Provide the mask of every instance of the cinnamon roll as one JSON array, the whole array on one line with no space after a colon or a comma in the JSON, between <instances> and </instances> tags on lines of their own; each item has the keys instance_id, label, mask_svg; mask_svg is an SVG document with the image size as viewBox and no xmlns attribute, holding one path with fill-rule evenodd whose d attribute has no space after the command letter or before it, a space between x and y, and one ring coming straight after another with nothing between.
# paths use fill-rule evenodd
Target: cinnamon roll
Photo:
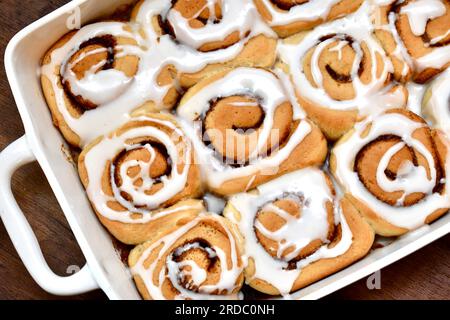
<instances>
[{"instance_id":1,"label":"cinnamon roll","mask_svg":"<svg viewBox=\"0 0 450 320\"><path fill-rule=\"evenodd\" d=\"M241 240L239 234L233 225L223 217L213 214L202 213L198 217L174 231L154 236L147 242L132 250L129 259L129 265L138 288L144 299L161 300L185 300L236 299L240 297L239 292L243 284L243 262L241 256Z\"/></svg>"},{"instance_id":2,"label":"cinnamon roll","mask_svg":"<svg viewBox=\"0 0 450 320\"><path fill-rule=\"evenodd\" d=\"M149 52L145 41L133 31L130 25L120 22L103 22L85 26L80 30L71 32L58 41L43 58L41 72L42 88L53 117L54 123L61 131L67 141L73 146L82 147L100 135L111 131L127 121L130 113L142 106L150 110L157 110L172 107L179 97L174 85L174 75L170 66L161 66L151 61L153 53ZM154 77L155 81L150 80Z\"/></svg>"},{"instance_id":3,"label":"cinnamon roll","mask_svg":"<svg viewBox=\"0 0 450 320\"><path fill-rule=\"evenodd\" d=\"M132 18L144 26L147 37L157 39L161 47L166 47L165 54L186 56L178 67L180 72L179 77L179 86L186 88L192 86L200 80L212 74L225 69L242 66L251 67L270 67L275 63L277 41L276 36L268 26L263 22L251 0L195 0L157 1L141 0L133 11ZM177 46L173 46L174 42Z\"/></svg>"},{"instance_id":4,"label":"cinnamon roll","mask_svg":"<svg viewBox=\"0 0 450 320\"><path fill-rule=\"evenodd\" d=\"M450 0L428 0L386 1L378 0L379 5L374 16L377 36L384 48L392 59L395 69L395 78L400 81L412 78L415 82L423 84L446 68L450 65Z\"/></svg>"},{"instance_id":5,"label":"cinnamon roll","mask_svg":"<svg viewBox=\"0 0 450 320\"><path fill-rule=\"evenodd\" d=\"M244 238L245 255L248 260L245 271L246 283L257 290L270 295L286 295L327 276L343 268L365 256L372 246L374 239L374 233L371 227L361 218L356 210L346 199L338 201L330 178L320 170L312 168L294 172L260 186L248 193L237 194L229 200L224 215L237 225Z\"/></svg>"},{"instance_id":6,"label":"cinnamon roll","mask_svg":"<svg viewBox=\"0 0 450 320\"><path fill-rule=\"evenodd\" d=\"M327 145L326 140L319 129L305 118L294 97L288 94L289 87L285 87L289 82L282 73L278 75L263 69L240 68L215 75L199 83L188 91L181 100L177 112L183 127L191 139L198 155L207 185L210 191L220 195L227 195L251 189L258 185L281 175L301 168L322 164L327 154Z\"/></svg>"},{"instance_id":7,"label":"cinnamon roll","mask_svg":"<svg viewBox=\"0 0 450 320\"><path fill-rule=\"evenodd\" d=\"M201 194L200 175L199 170L194 161L193 147L171 115L152 114L132 120L113 133L97 139L85 148L79 158L79 174L93 208L103 225L120 241L127 244L139 244L156 235L175 230L181 225L193 219L204 209L201 201L191 199Z\"/></svg>"},{"instance_id":8,"label":"cinnamon roll","mask_svg":"<svg viewBox=\"0 0 450 320\"><path fill-rule=\"evenodd\" d=\"M424 115L438 128L442 130L450 137L450 69L448 69L433 81L425 93L422 105Z\"/></svg>"},{"instance_id":9,"label":"cinnamon roll","mask_svg":"<svg viewBox=\"0 0 450 320\"><path fill-rule=\"evenodd\" d=\"M405 107L408 95L405 88L391 81L393 68L391 62L380 45L372 35L373 29L369 17L370 7L367 2L356 13L347 17L319 27L310 32L300 34L287 39L280 47L282 64L279 66L290 73L300 103L310 117L322 130L329 140L336 140L353 127L354 123L366 116L384 110L397 107Z\"/></svg>"},{"instance_id":10,"label":"cinnamon roll","mask_svg":"<svg viewBox=\"0 0 450 320\"><path fill-rule=\"evenodd\" d=\"M443 133L429 128L424 120L410 111L395 109L357 124L354 129L341 139L332 151L330 167L334 175L345 191L346 197L368 221L378 234L385 236L397 236L431 222L446 213L450 207L450 190L447 177L450 167L450 144Z\"/></svg>"},{"instance_id":11,"label":"cinnamon roll","mask_svg":"<svg viewBox=\"0 0 450 320\"><path fill-rule=\"evenodd\" d=\"M324 22L340 18L357 10L363 2L363 0L273 0L253 0L261 15L279 36L283 38L299 32L311 29Z\"/></svg>"}]
</instances>

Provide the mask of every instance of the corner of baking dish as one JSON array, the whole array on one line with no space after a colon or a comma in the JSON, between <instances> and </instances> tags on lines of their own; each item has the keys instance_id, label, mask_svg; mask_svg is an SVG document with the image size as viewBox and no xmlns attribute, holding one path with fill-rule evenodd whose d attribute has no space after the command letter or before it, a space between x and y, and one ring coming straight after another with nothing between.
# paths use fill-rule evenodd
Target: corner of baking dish
<instances>
[{"instance_id":1,"label":"corner of baking dish","mask_svg":"<svg viewBox=\"0 0 450 320\"><path fill-rule=\"evenodd\" d=\"M39 77L39 67L41 58L52 44L67 31L64 23L70 14L79 8L83 22L89 21L102 14L110 14L112 10L110 0L75 0L56 10L23 29L12 38L5 51L5 67L10 86L23 122L29 147L42 168L87 261L89 268L99 285L111 299L138 299L139 297L129 274L113 247L111 238L95 217L87 200L80 182L74 165L68 161L63 151L66 143L52 124L52 119L41 91ZM117 3L125 3L130 1L122 0Z\"/></svg>"}]
</instances>

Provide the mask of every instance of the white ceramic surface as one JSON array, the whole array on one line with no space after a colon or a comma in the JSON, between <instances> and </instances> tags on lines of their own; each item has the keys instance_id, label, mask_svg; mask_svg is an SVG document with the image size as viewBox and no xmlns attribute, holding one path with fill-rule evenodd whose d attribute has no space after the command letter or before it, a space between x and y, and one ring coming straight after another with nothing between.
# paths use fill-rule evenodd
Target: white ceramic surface
<instances>
[{"instance_id":1,"label":"white ceramic surface","mask_svg":"<svg viewBox=\"0 0 450 320\"><path fill-rule=\"evenodd\" d=\"M8 232L18 252L29 272L40 286L47 291L59 295L77 294L95 289L99 287L112 299L140 299L128 271L113 247L111 238L100 224L91 208L77 174L76 168L66 158L61 148L66 145L58 131L52 124L51 117L41 91L38 73L40 60L48 48L68 30L65 24L76 8L80 8L82 25L98 17L112 13L117 6L129 2L128 0L75 0L30 25L15 36L8 45L5 55L5 64L8 77L27 134L12 144L0 154L0 214ZM35 236L24 216L13 197L10 186L12 174L21 166L35 160L39 162L86 258L87 264L80 272L68 277L59 277L50 270L43 257ZM295 293L293 299L318 299L362 278L402 258L450 232L450 214L429 226L426 226L397 240L389 246L374 251L363 260L338 273Z\"/></svg>"}]
</instances>

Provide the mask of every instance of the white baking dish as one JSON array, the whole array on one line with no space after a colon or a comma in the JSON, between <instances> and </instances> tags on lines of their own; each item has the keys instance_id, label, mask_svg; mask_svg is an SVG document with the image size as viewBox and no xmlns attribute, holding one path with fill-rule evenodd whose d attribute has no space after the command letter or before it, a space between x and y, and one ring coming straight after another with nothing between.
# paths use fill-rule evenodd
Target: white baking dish
<instances>
[{"instance_id":1,"label":"white baking dish","mask_svg":"<svg viewBox=\"0 0 450 320\"><path fill-rule=\"evenodd\" d=\"M58 131L52 124L51 117L41 91L38 73L40 60L48 48L67 31L67 20L76 8L80 9L82 24L100 16L112 13L118 6L131 0L75 0L32 24L17 34L8 45L5 56L6 70L18 108L24 124L26 135L12 144L0 154L0 213L7 230L20 256L28 270L38 284L47 291L59 295L69 295L81 293L100 288L112 299L140 299L129 273L114 248L110 237L98 221L90 206L78 177L75 166L68 161L61 148L65 143ZM87 264L80 272L68 277L57 276L50 269L44 259L35 236L14 198L11 191L11 177L15 170L31 161L38 161L44 172L87 260ZM363 260L340 272L302 290L292 296L297 299L317 299L325 296L378 270L402 258L450 232L450 214L430 225L404 236L388 246L374 251Z\"/></svg>"}]
</instances>

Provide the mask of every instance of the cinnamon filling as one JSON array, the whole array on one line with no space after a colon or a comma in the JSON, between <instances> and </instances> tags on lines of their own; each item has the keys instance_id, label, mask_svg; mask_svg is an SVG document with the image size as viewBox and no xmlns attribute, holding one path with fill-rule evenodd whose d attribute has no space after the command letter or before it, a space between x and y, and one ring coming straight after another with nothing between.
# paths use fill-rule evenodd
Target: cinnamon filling
<instances>
[{"instance_id":1,"label":"cinnamon filling","mask_svg":"<svg viewBox=\"0 0 450 320\"><path fill-rule=\"evenodd\" d=\"M303 65L307 79L313 86L317 87L320 85L324 88L329 96L336 101L341 101L354 99L356 95L355 89L353 86L353 72L355 59L361 59L358 68L357 75L363 83L370 83L372 76L371 71L372 65L371 54L365 42L360 44L360 50L357 50L355 40L350 36L343 34L330 34L319 39L319 43L332 40L329 44L324 47L317 58L317 60L313 60L315 54L318 49L317 45L309 51L304 58ZM313 72L313 64L317 64L323 76L321 84L316 82ZM383 65L377 67L377 74L382 70ZM357 56L361 50L361 57Z\"/></svg>"},{"instance_id":2,"label":"cinnamon filling","mask_svg":"<svg viewBox=\"0 0 450 320\"><path fill-rule=\"evenodd\" d=\"M403 191L387 192L380 187L377 182L377 169L382 158L388 150L397 144L402 142L402 138L394 135L385 135L378 138L367 145L359 152L355 160L354 170L365 187L370 192L379 200L393 206L397 206L402 205L406 207L412 206L424 199L428 195L418 192L410 194L405 197ZM409 162L415 167L423 166L429 173L430 169L426 160L418 151L409 146L405 145L402 149L397 152L391 159L384 173L389 180L395 180L402 175L401 170L402 166ZM434 144L430 136L427 135L428 142L434 150L431 150L435 159L435 165L437 173L435 190L441 189L442 170L436 156L436 152ZM404 197L403 203L398 202Z\"/></svg>"},{"instance_id":3,"label":"cinnamon filling","mask_svg":"<svg viewBox=\"0 0 450 320\"><path fill-rule=\"evenodd\" d=\"M282 10L283 10L287 11L296 6L299 5L309 2L309 0L271 0L271 4L272 3L277 7Z\"/></svg>"},{"instance_id":4,"label":"cinnamon filling","mask_svg":"<svg viewBox=\"0 0 450 320\"><path fill-rule=\"evenodd\" d=\"M335 71L330 65L326 65L326 69L329 75L336 81L340 83L349 83L353 80L352 79L351 75L347 74L341 74Z\"/></svg>"},{"instance_id":5,"label":"cinnamon filling","mask_svg":"<svg viewBox=\"0 0 450 320\"><path fill-rule=\"evenodd\" d=\"M81 44L78 51L69 58L68 63L70 64L74 63L74 64L71 70L76 75L79 80L83 78L85 73L95 66L104 61L103 66L97 69L96 72L113 68L115 55L116 39L110 35L105 35L103 36L93 38ZM82 114L86 111L97 108L97 105L79 95L74 94L71 89L70 83L63 78L62 81L63 88L68 96L72 101L73 106ZM100 49L106 49L98 53L90 53ZM84 59L82 55L86 55Z\"/></svg>"},{"instance_id":6,"label":"cinnamon filling","mask_svg":"<svg viewBox=\"0 0 450 320\"><path fill-rule=\"evenodd\" d=\"M166 147L160 143L153 141L142 141L137 148L130 150L124 150L119 154L116 157L113 162L114 168L113 176L114 178L114 182L119 189L123 184L123 179L121 175L121 167L126 163L133 160L146 163L150 163L149 177L153 180L153 184L151 188L145 191L146 195L151 195L163 188L162 177L169 177L172 170L172 165ZM142 186L144 182L143 178L139 177L143 174L140 167L138 165L128 168L127 173L126 173L129 178L134 179L133 185L138 188ZM132 197L127 193L121 190L121 195L126 201L133 202ZM153 156L145 146L149 144L154 153Z\"/></svg>"},{"instance_id":7,"label":"cinnamon filling","mask_svg":"<svg viewBox=\"0 0 450 320\"><path fill-rule=\"evenodd\" d=\"M410 27L408 17L402 17L396 21L395 25L401 37L405 39L404 43L407 48L409 53L414 57L419 57L427 53L432 48L436 48L446 46L450 44L450 34L446 34L450 28L450 1L447 0L443 2L447 9L446 14L435 19L428 21L424 34L417 38L411 31L404 30ZM411 1L398 1L392 5L392 6L388 12L393 12L397 15L400 15L401 9ZM433 39L440 39L434 43ZM419 43L419 47L415 46ZM421 40L419 42L416 38Z\"/></svg>"},{"instance_id":8,"label":"cinnamon filling","mask_svg":"<svg viewBox=\"0 0 450 320\"><path fill-rule=\"evenodd\" d=\"M259 243L265 250L269 254L275 259L279 259L289 263L288 270L296 269L296 263L301 260L313 254L324 244L321 239L317 239L313 240L303 248L297 248L294 243L286 247L286 239L273 239L267 232L274 234L279 231L289 223L286 219L282 217L269 207L267 207L267 204L262 206L255 217L255 221L262 225L266 231L262 232L254 225L254 231ZM272 205L282 210L289 215L296 219L300 219L302 215L302 210L306 204L303 195L288 193L278 199L270 203ZM326 207L329 227L327 237L330 243L335 237L335 231L336 227L334 222L333 207L332 203L327 203ZM295 257L287 257L297 250L298 252ZM298 230L299 236L303 230ZM285 247L280 249L280 246Z\"/></svg>"},{"instance_id":9,"label":"cinnamon filling","mask_svg":"<svg viewBox=\"0 0 450 320\"><path fill-rule=\"evenodd\" d=\"M198 292L200 291L200 286L204 283L196 283L191 274L197 271L192 269L190 262L195 263L195 265L208 273L216 273L220 274L220 261L216 253L209 242L204 239L194 239L187 242L182 246L177 248L173 253L171 259L180 266L178 276L179 284L188 290Z\"/></svg>"},{"instance_id":10,"label":"cinnamon filling","mask_svg":"<svg viewBox=\"0 0 450 320\"><path fill-rule=\"evenodd\" d=\"M289 136L291 129L291 123L293 116L292 106L288 103L284 103L277 108L274 114L274 119L273 126L268 139L258 151L259 139L264 128L263 126L266 115L263 109L261 108L259 99L248 96L229 96L231 97L221 98L210 102L211 106L203 119L203 142L216 152L216 157L228 165L233 166L243 166L248 165L255 155L264 157L269 155L276 150Z\"/></svg>"},{"instance_id":11,"label":"cinnamon filling","mask_svg":"<svg viewBox=\"0 0 450 320\"><path fill-rule=\"evenodd\" d=\"M171 10L175 10L179 12L184 19L188 20L189 26L194 29L200 29L209 24L219 24L222 20L222 12L221 1L217 1L214 6L214 12L210 12L210 9L206 0L172 0ZM216 41L202 45L197 49L202 52L209 52L227 48L235 44L240 41L240 32L236 31L229 35L221 41ZM164 34L169 34L175 41L182 42L177 37L176 31L171 23L164 17L158 15L158 22ZM249 32L244 36L247 37Z\"/></svg>"}]
</instances>

